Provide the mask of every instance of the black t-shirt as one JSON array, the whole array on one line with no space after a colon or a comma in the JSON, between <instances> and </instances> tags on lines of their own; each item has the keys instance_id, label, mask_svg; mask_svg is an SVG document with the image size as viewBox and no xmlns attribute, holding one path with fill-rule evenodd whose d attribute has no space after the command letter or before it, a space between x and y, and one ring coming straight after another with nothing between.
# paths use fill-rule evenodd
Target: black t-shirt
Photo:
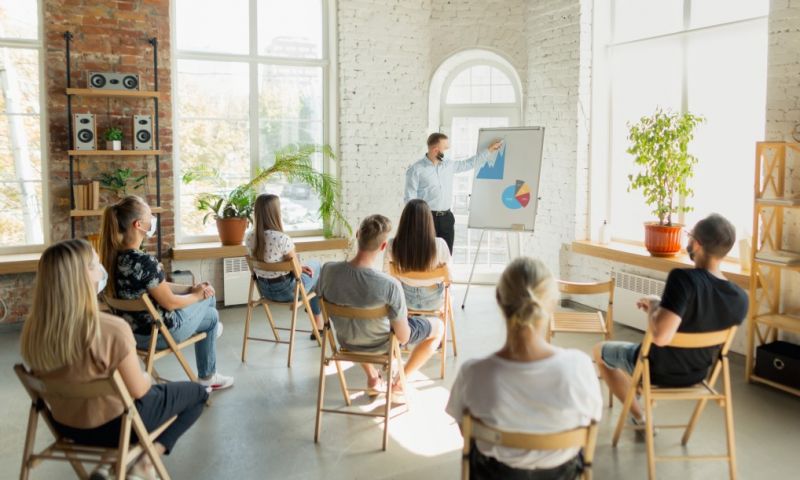
<instances>
[{"instance_id":1,"label":"black t-shirt","mask_svg":"<svg viewBox=\"0 0 800 480\"><path fill-rule=\"evenodd\" d=\"M118 252L115 284L116 296L120 299L138 299L150 289L156 288L165 278L161 263L153 256L138 250L126 250ZM146 312L115 312L127 321L135 334L150 335L153 318ZM155 306L163 318L165 326L169 329L176 327L176 316L174 311L165 310L154 301Z\"/></svg>"},{"instance_id":2,"label":"black t-shirt","mask_svg":"<svg viewBox=\"0 0 800 480\"><path fill-rule=\"evenodd\" d=\"M747 294L739 287L730 281L717 278L706 269L675 269L670 272L665 287L660 306L673 312L682 319L677 331L685 333L696 333L722 330L742 323L747 314L749 300ZM693 385L705 379L718 351L718 347L698 349L689 349L652 346L649 354L650 362L651 383L655 385L678 387Z\"/></svg>"}]
</instances>

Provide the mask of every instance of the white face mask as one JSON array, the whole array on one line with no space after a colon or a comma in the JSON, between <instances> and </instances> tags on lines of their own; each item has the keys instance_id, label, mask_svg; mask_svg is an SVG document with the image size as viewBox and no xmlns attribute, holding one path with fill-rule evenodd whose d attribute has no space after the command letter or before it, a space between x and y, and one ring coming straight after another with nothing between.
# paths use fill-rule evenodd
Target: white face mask
<instances>
[{"instance_id":1,"label":"white face mask","mask_svg":"<svg viewBox=\"0 0 800 480\"><path fill-rule=\"evenodd\" d=\"M148 238L152 238L155 234L157 229L157 217L151 217L151 224L149 229L146 233L146 237Z\"/></svg>"},{"instance_id":2,"label":"white face mask","mask_svg":"<svg viewBox=\"0 0 800 480\"><path fill-rule=\"evenodd\" d=\"M98 294L102 293L105 288L107 285L108 278L108 274L106 270L102 264L98 262L98 267L102 272L102 276L100 280L98 282L97 288L97 292Z\"/></svg>"}]
</instances>

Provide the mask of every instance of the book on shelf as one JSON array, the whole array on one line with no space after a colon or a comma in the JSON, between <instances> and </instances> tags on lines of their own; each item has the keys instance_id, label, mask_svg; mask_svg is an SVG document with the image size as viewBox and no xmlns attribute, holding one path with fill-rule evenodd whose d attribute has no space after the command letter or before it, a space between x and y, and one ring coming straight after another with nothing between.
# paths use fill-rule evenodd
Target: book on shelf
<instances>
[{"instance_id":1,"label":"book on shelf","mask_svg":"<svg viewBox=\"0 0 800 480\"><path fill-rule=\"evenodd\" d=\"M75 210L98 210L100 206L100 185L98 181L87 181L73 184L73 196L75 203Z\"/></svg>"}]
</instances>

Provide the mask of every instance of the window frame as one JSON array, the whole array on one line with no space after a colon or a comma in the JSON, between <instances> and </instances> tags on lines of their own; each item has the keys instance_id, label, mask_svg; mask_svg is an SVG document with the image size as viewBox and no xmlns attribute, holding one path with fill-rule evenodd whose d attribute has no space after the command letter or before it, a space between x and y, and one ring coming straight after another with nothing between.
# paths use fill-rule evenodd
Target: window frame
<instances>
[{"instance_id":1,"label":"window frame","mask_svg":"<svg viewBox=\"0 0 800 480\"><path fill-rule=\"evenodd\" d=\"M258 134L259 124L259 76L259 66L267 65L303 67L320 67L322 72L322 143L331 146L334 152L338 152L338 137L336 127L337 106L336 101L337 75L336 64L330 60L336 57L336 24L331 12L336 12L336 0L320 0L322 11L322 55L320 59L281 57L258 54L258 0L248 0L248 54L240 54L179 50L177 44L177 0L170 0L171 61L173 109L172 118L173 140L173 157L175 234L176 244L204 243L218 241L218 235L188 235L183 230L180 211L182 181L181 177L180 144L176 139L180 135L178 105L180 93L177 83L178 61L185 60L246 63L248 70L248 107L250 154L250 178L259 167L260 149ZM340 178L338 163L331 159L323 159L323 171ZM326 225L319 229L286 232L293 237L321 236Z\"/></svg>"},{"instance_id":2,"label":"window frame","mask_svg":"<svg viewBox=\"0 0 800 480\"><path fill-rule=\"evenodd\" d=\"M44 21L42 0L36 0L37 6L37 38L22 38L0 37L0 48L14 48L37 51L38 61L39 99L40 156L41 160L41 175L39 180L42 191L41 211L42 223L42 243L18 245L13 246L0 244L0 255L7 255L42 252L51 241L50 222L50 194L49 189L50 183L46 181L49 170L49 147L50 149L47 109L47 94L45 71Z\"/></svg>"},{"instance_id":3,"label":"window frame","mask_svg":"<svg viewBox=\"0 0 800 480\"><path fill-rule=\"evenodd\" d=\"M681 105L679 113L687 112L689 100L689 72L687 67L689 36L698 32L722 29L730 26L763 21L768 21L768 14L696 27L691 27L691 12L692 0L683 0L683 27L679 30L651 36L633 38L618 42L614 41L614 21L616 1L612 0L606 9L594 9L593 25L605 25L605 28L593 28L594 52L592 62L592 110L591 135L589 151L590 156L589 183L589 239L598 241L599 227L606 219L613 226L614 218L611 194L613 185L612 170L615 160L612 155L612 126L614 104L611 68L614 49L618 47L670 38L681 38ZM644 245L644 229L638 240L613 236L611 240L615 242L637 245ZM685 223L686 213L680 212L678 216L678 223ZM681 197L679 201L682 206L687 198Z\"/></svg>"}]
</instances>

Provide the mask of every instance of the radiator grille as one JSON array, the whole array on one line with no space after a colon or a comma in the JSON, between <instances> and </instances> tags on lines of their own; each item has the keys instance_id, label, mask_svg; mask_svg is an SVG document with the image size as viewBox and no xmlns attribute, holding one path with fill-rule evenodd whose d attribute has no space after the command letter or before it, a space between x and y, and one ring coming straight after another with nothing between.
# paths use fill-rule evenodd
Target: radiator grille
<instances>
[{"instance_id":1,"label":"radiator grille","mask_svg":"<svg viewBox=\"0 0 800 480\"><path fill-rule=\"evenodd\" d=\"M248 267L247 262L245 257L236 257L232 258L224 258L224 273L233 273L245 271L248 271Z\"/></svg>"},{"instance_id":2,"label":"radiator grille","mask_svg":"<svg viewBox=\"0 0 800 480\"><path fill-rule=\"evenodd\" d=\"M625 272L616 271L615 274L615 284L616 288L627 290L643 295L662 295L665 283L663 281L637 275Z\"/></svg>"}]
</instances>

